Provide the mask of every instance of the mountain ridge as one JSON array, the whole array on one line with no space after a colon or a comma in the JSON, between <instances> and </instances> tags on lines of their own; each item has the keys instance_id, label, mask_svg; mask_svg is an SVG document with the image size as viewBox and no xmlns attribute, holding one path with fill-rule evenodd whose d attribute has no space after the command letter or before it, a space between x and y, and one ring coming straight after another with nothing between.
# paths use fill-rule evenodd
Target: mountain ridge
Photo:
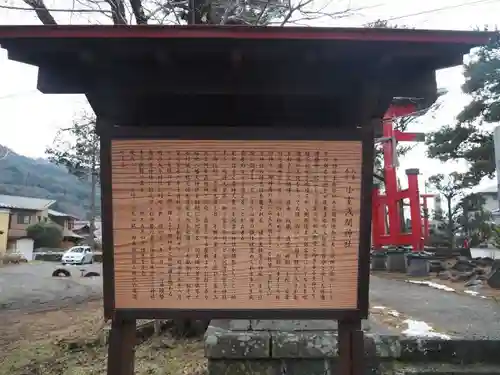
<instances>
[{"instance_id":1,"label":"mountain ridge","mask_svg":"<svg viewBox=\"0 0 500 375\"><path fill-rule=\"evenodd\" d=\"M4 146L0 145L0 194L13 195L56 200L56 202L51 208L55 210L71 214L75 216L83 219L87 218L90 208L90 201L91 187L90 182L81 180L72 175L63 167L51 163L48 159L40 158L32 158L18 154Z\"/></svg>"}]
</instances>

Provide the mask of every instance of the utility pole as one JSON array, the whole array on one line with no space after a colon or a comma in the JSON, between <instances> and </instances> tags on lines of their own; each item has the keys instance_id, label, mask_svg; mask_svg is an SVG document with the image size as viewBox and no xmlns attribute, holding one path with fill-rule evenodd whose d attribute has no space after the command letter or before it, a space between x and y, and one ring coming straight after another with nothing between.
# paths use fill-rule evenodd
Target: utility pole
<instances>
[{"instance_id":1,"label":"utility pole","mask_svg":"<svg viewBox=\"0 0 500 375\"><path fill-rule=\"evenodd\" d=\"M495 164L496 166L497 182L497 195L498 207L500 210L500 126L497 126L494 130L493 138L494 140Z\"/></svg>"},{"instance_id":2,"label":"utility pole","mask_svg":"<svg viewBox=\"0 0 500 375\"><path fill-rule=\"evenodd\" d=\"M95 230L96 206L97 179L97 167L96 169L97 161L97 157L96 153L95 140L92 145L91 162L90 166L91 168L90 172L91 174L91 195L90 208L91 214L90 212L89 228L90 232L89 239L89 244L94 251L95 247L95 240L94 236Z\"/></svg>"}]
</instances>

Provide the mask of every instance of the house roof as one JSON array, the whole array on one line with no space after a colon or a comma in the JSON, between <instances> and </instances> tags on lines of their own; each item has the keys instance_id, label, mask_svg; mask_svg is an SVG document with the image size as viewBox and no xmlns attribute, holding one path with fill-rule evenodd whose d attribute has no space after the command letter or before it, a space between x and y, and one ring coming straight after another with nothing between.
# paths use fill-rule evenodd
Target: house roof
<instances>
[{"instance_id":1,"label":"house roof","mask_svg":"<svg viewBox=\"0 0 500 375\"><path fill-rule=\"evenodd\" d=\"M84 237L79 235L72 231L68 229L64 229L63 232L63 237L74 238L79 239L83 239Z\"/></svg>"},{"instance_id":2,"label":"house roof","mask_svg":"<svg viewBox=\"0 0 500 375\"><path fill-rule=\"evenodd\" d=\"M8 195L0 195L0 208L18 209L39 211L43 210L47 208L56 202L55 200L51 200L35 198L18 196Z\"/></svg>"},{"instance_id":3,"label":"house roof","mask_svg":"<svg viewBox=\"0 0 500 375\"><path fill-rule=\"evenodd\" d=\"M48 212L49 215L58 217L62 217L75 218L75 219L78 217L73 216L73 215L61 212L55 210L49 209Z\"/></svg>"},{"instance_id":4,"label":"house roof","mask_svg":"<svg viewBox=\"0 0 500 375\"><path fill-rule=\"evenodd\" d=\"M483 188L481 190L477 190L478 195L479 194L490 195L496 195L498 190L496 185L491 185Z\"/></svg>"},{"instance_id":5,"label":"house roof","mask_svg":"<svg viewBox=\"0 0 500 375\"><path fill-rule=\"evenodd\" d=\"M90 222L88 221L84 221L77 220L74 222L74 226L73 229L75 230L79 230L85 227L90 227ZM95 220L94 224L96 230L100 228L101 226L101 221L99 220Z\"/></svg>"}]
</instances>

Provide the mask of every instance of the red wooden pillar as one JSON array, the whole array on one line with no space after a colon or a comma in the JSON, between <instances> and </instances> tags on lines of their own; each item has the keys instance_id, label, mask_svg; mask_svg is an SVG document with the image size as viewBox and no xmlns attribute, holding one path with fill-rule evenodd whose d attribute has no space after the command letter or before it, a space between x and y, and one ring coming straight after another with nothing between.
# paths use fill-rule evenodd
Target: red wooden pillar
<instances>
[{"instance_id":1,"label":"red wooden pillar","mask_svg":"<svg viewBox=\"0 0 500 375\"><path fill-rule=\"evenodd\" d=\"M396 166L394 165L395 155L395 139L392 121L392 114L388 110L389 119L384 120L383 125L383 138L389 138L390 140L384 142L383 146L384 166L384 179L386 200L389 223L388 234L392 241L396 241L397 237L401 232L401 224L398 207L398 202L396 199L398 191L396 171Z\"/></svg>"},{"instance_id":2,"label":"red wooden pillar","mask_svg":"<svg viewBox=\"0 0 500 375\"><path fill-rule=\"evenodd\" d=\"M411 228L412 228L411 235L411 245L414 252L420 251L423 249L423 245L422 236L423 238L420 198L418 183L418 179L419 169L408 169L404 172L406 172L408 179L408 193L410 204Z\"/></svg>"},{"instance_id":3,"label":"red wooden pillar","mask_svg":"<svg viewBox=\"0 0 500 375\"><path fill-rule=\"evenodd\" d=\"M382 246L380 239L381 236L385 234L385 227L383 211L384 207L381 201L380 196L380 189L378 185L374 185L372 192L372 247L375 249L380 249Z\"/></svg>"}]
</instances>

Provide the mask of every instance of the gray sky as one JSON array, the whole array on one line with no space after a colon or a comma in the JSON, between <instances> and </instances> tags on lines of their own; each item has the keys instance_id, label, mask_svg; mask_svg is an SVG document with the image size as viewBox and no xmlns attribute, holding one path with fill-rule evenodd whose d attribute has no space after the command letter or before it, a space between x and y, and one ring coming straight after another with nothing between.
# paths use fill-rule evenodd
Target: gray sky
<instances>
[{"instance_id":1,"label":"gray sky","mask_svg":"<svg viewBox=\"0 0 500 375\"><path fill-rule=\"evenodd\" d=\"M76 95L44 95L36 91L37 68L30 66L8 61L6 51L0 50L0 117L2 133L0 143L11 148L16 152L31 157L42 157L46 146L50 144L58 128L68 126L76 114L88 106L84 97ZM333 0L329 9L342 10L350 4L352 9L362 8L355 15L335 21L321 20L315 23L321 26L359 26L377 19L389 19L394 23L425 29L445 29L466 30L487 25L494 27L500 13L500 0L444 0L422 1L382 0ZM454 117L467 101L467 97L461 94L460 86L463 81L461 67L441 71L437 73L438 85L450 91L443 99L443 108L434 116L426 115L409 130L425 132L454 121ZM419 167L423 175L421 180L435 173L461 169L463 165L444 165L436 161L425 158L423 144L413 150L401 163L401 175L404 176L404 169ZM36 17L29 11L0 9L0 24L38 24ZM101 15L93 16L87 13L83 16L66 13L56 13L57 20L61 23L75 23L88 24L91 20L106 23L106 18ZM48 8L70 8L74 2L67 0L46 0ZM22 0L0 0L0 5L26 7ZM484 186L497 184L491 181L480 185ZM321 4L326 0L315 0Z\"/></svg>"}]
</instances>

